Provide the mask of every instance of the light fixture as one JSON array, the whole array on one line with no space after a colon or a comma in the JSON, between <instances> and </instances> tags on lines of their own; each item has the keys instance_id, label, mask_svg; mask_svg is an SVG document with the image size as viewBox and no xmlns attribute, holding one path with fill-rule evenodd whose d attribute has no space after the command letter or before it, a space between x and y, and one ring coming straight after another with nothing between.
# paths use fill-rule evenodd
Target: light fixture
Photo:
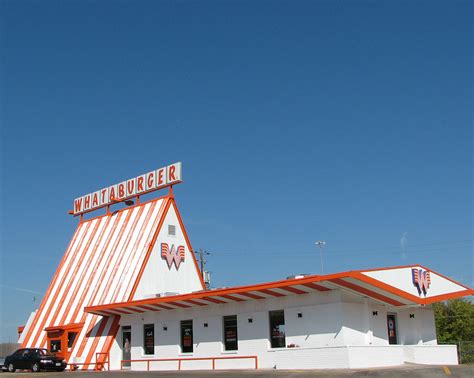
<instances>
[{"instance_id":1,"label":"light fixture","mask_svg":"<svg viewBox=\"0 0 474 378\"><path fill-rule=\"evenodd\" d=\"M134 204L134 201L132 200L126 200L125 203L127 206L130 206Z\"/></svg>"}]
</instances>

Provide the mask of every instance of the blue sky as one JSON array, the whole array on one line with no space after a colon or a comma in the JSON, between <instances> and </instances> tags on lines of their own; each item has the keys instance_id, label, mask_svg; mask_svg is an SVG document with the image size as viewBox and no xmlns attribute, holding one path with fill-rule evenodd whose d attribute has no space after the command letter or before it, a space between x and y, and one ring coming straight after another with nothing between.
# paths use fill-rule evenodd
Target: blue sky
<instances>
[{"instance_id":1,"label":"blue sky","mask_svg":"<svg viewBox=\"0 0 474 378\"><path fill-rule=\"evenodd\" d=\"M0 1L1 47L1 200L0 341L14 340L16 329L38 304L78 222L67 214L74 198L176 161L183 161L184 183L175 187L175 195L194 248L212 251L207 268L212 272L213 286L227 286L281 279L295 273L320 273L319 254L313 242L325 239L324 262L326 272L420 263L472 286L473 275L472 242L472 3L465 1L99 1Z\"/></svg>"}]
</instances>

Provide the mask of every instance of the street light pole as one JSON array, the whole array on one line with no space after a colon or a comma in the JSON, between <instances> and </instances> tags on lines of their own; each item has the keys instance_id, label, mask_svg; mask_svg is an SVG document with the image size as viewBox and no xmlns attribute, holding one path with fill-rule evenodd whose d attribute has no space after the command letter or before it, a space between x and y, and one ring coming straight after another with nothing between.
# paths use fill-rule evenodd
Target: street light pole
<instances>
[{"instance_id":1,"label":"street light pole","mask_svg":"<svg viewBox=\"0 0 474 378\"><path fill-rule=\"evenodd\" d=\"M324 241L318 241L314 244L317 245L319 247L320 251L320 256L321 270L321 274L324 274L323 259L323 247L325 246L326 242Z\"/></svg>"}]
</instances>

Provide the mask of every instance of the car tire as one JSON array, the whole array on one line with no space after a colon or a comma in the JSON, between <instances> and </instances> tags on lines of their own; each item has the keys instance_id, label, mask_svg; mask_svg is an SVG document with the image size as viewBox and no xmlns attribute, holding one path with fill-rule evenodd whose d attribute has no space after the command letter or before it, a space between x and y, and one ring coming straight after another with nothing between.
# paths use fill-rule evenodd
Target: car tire
<instances>
[{"instance_id":1,"label":"car tire","mask_svg":"<svg viewBox=\"0 0 474 378\"><path fill-rule=\"evenodd\" d=\"M14 363L9 363L7 368L9 372L13 372L12 373L16 371L16 369L14 365L12 364Z\"/></svg>"},{"instance_id":2,"label":"car tire","mask_svg":"<svg viewBox=\"0 0 474 378\"><path fill-rule=\"evenodd\" d=\"M34 362L31 367L32 372L34 372L35 373L40 371L40 366L38 362Z\"/></svg>"}]
</instances>

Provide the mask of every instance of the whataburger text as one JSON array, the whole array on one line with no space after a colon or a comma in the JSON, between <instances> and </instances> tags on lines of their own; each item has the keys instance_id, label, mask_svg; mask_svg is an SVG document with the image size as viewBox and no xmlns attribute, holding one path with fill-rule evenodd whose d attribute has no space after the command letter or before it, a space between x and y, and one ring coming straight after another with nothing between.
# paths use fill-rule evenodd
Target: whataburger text
<instances>
[{"instance_id":1,"label":"whataburger text","mask_svg":"<svg viewBox=\"0 0 474 378\"><path fill-rule=\"evenodd\" d=\"M118 200L122 200L169 186L182 182L181 162L177 162L166 167L160 168L147 173L86 195L76 198L74 202L73 214L75 215L86 212L109 205Z\"/></svg>"}]
</instances>

